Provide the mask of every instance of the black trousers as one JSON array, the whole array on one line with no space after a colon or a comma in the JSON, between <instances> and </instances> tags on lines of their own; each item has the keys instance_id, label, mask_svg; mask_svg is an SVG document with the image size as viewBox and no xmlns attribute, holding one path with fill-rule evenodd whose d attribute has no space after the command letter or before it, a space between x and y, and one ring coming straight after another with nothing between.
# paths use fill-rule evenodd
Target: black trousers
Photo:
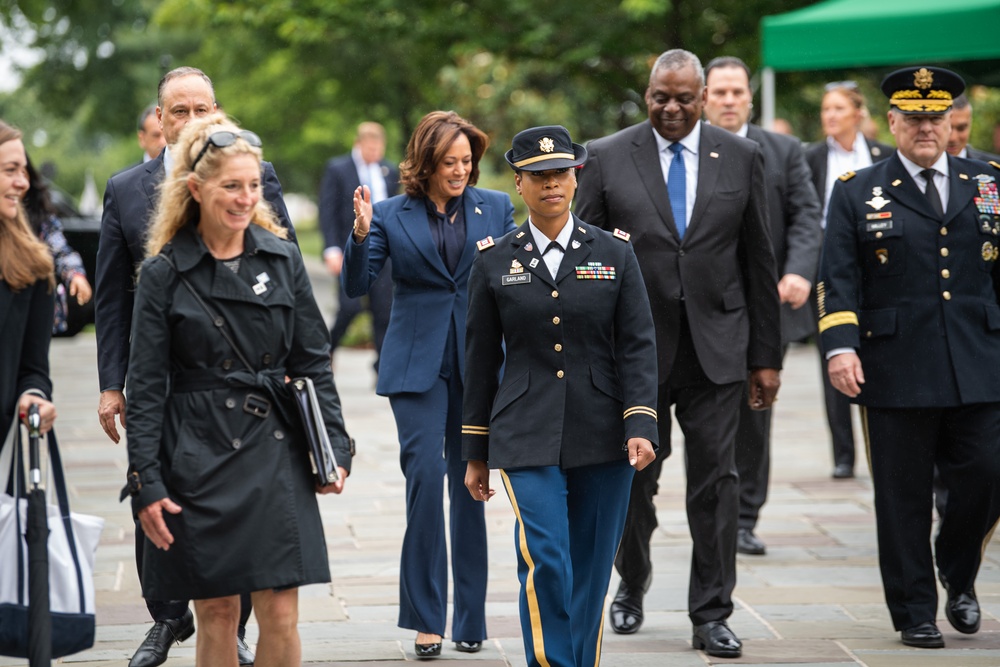
<instances>
[{"instance_id":1,"label":"black trousers","mask_svg":"<svg viewBox=\"0 0 1000 667\"><path fill-rule=\"evenodd\" d=\"M934 568L936 556L937 573L958 593L972 590L980 566L983 544L1000 517L1000 402L947 408L920 408L906 409L862 408L862 416L872 464L880 565L886 599L895 629L901 630L936 618L938 602ZM931 551L932 493L935 464L948 494L944 516Z\"/></svg>"},{"instance_id":2,"label":"black trousers","mask_svg":"<svg viewBox=\"0 0 1000 667\"><path fill-rule=\"evenodd\" d=\"M748 398L749 383L745 383L739 409L739 419L735 444L736 465L739 477L739 511L738 528L753 531L758 521L760 510L766 501L769 483L770 459L770 441L772 410L753 410L749 407ZM787 351L787 344L782 351L782 359Z\"/></svg>"},{"instance_id":3,"label":"black trousers","mask_svg":"<svg viewBox=\"0 0 1000 667\"><path fill-rule=\"evenodd\" d=\"M183 616L189 606L189 600L153 600L146 598L146 605L152 619L157 622L175 619ZM135 534L136 538L135 547L137 571L141 582L143 567L143 551L147 542L146 537L138 520L135 520ZM238 636L242 638L245 636L245 627L252 610L252 605L250 593L241 594L241 608L238 631Z\"/></svg>"},{"instance_id":4,"label":"black trousers","mask_svg":"<svg viewBox=\"0 0 1000 667\"><path fill-rule=\"evenodd\" d=\"M705 375L695 353L686 319L682 323L678 349L669 381L659 386L657 411L660 454L654 462L634 476L626 524L615 565L626 584L634 590L645 590L651 577L650 538L657 525L653 498L658 490L658 478L669 449L671 425L670 407L675 405L675 414L685 438L685 463L687 476L686 507L693 544L688 605L690 620L696 625L729 617L733 611L732 594L736 581L736 541L738 506L738 479L735 462L734 444L738 418L738 405L745 382L719 385L712 383Z\"/></svg>"},{"instance_id":5,"label":"black trousers","mask_svg":"<svg viewBox=\"0 0 1000 667\"><path fill-rule=\"evenodd\" d=\"M388 326L391 312L393 289L391 277L391 262L387 259L379 276L371 285L367 295L368 305L372 315L373 336L376 353L375 370L378 371L379 356ZM342 279L337 278L338 300L338 313L330 330L331 344L331 353L336 349L351 323L365 308L365 297L353 298L346 295Z\"/></svg>"}]
</instances>

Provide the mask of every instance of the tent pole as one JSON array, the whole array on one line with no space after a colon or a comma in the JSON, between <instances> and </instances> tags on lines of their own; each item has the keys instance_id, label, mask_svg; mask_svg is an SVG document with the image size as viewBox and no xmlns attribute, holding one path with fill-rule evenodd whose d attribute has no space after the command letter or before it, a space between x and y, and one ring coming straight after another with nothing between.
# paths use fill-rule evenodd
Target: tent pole
<instances>
[{"instance_id":1,"label":"tent pole","mask_svg":"<svg viewBox=\"0 0 1000 667\"><path fill-rule=\"evenodd\" d=\"M773 129L775 114L775 74L773 68L769 67L765 67L762 72L761 98L762 108L761 126L769 130Z\"/></svg>"}]
</instances>

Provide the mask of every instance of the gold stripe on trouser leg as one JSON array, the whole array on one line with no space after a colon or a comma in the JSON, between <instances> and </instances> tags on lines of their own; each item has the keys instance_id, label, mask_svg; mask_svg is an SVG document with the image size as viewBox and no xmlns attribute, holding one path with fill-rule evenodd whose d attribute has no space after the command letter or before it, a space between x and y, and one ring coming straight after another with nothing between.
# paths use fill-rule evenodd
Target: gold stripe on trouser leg
<instances>
[{"instance_id":1,"label":"gold stripe on trouser leg","mask_svg":"<svg viewBox=\"0 0 1000 667\"><path fill-rule=\"evenodd\" d=\"M528 567L525 584L525 590L527 598L532 631L532 641L536 658L542 667L549 667L545 652L540 612L534 584L534 577L535 565L526 543L526 533L517 501L508 476L501 468L500 472L519 526L519 547L521 555Z\"/></svg>"},{"instance_id":2,"label":"gold stripe on trouser leg","mask_svg":"<svg viewBox=\"0 0 1000 667\"><path fill-rule=\"evenodd\" d=\"M871 446L869 431L867 410L865 406L859 406L865 447L865 453L870 476L874 479L872 469Z\"/></svg>"},{"instance_id":3,"label":"gold stripe on trouser leg","mask_svg":"<svg viewBox=\"0 0 1000 667\"><path fill-rule=\"evenodd\" d=\"M599 628L599 632L597 642L594 667L599 667L601 655L603 632L607 606L608 607L606 599L602 609L601 624Z\"/></svg>"}]
</instances>

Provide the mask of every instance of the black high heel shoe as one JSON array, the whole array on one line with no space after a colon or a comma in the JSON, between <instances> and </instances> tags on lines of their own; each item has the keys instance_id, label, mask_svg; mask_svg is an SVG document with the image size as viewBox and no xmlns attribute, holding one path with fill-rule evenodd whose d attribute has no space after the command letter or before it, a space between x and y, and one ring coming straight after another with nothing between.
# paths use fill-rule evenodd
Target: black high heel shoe
<instances>
[{"instance_id":1,"label":"black high heel shoe","mask_svg":"<svg viewBox=\"0 0 1000 667\"><path fill-rule=\"evenodd\" d=\"M426 659L439 657L442 649L442 641L422 644L415 641L414 647L415 655L418 659Z\"/></svg>"}]
</instances>

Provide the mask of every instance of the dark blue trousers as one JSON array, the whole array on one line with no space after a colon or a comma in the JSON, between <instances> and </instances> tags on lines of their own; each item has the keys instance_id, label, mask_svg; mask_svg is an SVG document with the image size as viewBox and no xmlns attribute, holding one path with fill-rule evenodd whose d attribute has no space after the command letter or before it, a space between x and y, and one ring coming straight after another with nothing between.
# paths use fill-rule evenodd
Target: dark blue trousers
<instances>
[{"instance_id":1,"label":"dark blue trousers","mask_svg":"<svg viewBox=\"0 0 1000 667\"><path fill-rule=\"evenodd\" d=\"M520 584L520 616L527 663L531 667L590 667L599 663L602 635L604 606L612 567L624 527L634 471L623 454L622 461L563 470L556 466L501 470L501 475L516 516L515 539Z\"/></svg>"},{"instance_id":2,"label":"dark blue trousers","mask_svg":"<svg viewBox=\"0 0 1000 667\"><path fill-rule=\"evenodd\" d=\"M401 554L399 627L441 635L445 634L448 593L448 555L443 506L444 481L446 476L450 503L451 568L454 587L453 601L452 638L456 641L481 641L486 638L485 601L487 582L487 542L483 503L474 500L464 485L466 466L461 455L462 382L457 371L440 378L428 392L390 395L390 403L395 417L401 449L400 461L406 484L407 524Z\"/></svg>"}]
</instances>

